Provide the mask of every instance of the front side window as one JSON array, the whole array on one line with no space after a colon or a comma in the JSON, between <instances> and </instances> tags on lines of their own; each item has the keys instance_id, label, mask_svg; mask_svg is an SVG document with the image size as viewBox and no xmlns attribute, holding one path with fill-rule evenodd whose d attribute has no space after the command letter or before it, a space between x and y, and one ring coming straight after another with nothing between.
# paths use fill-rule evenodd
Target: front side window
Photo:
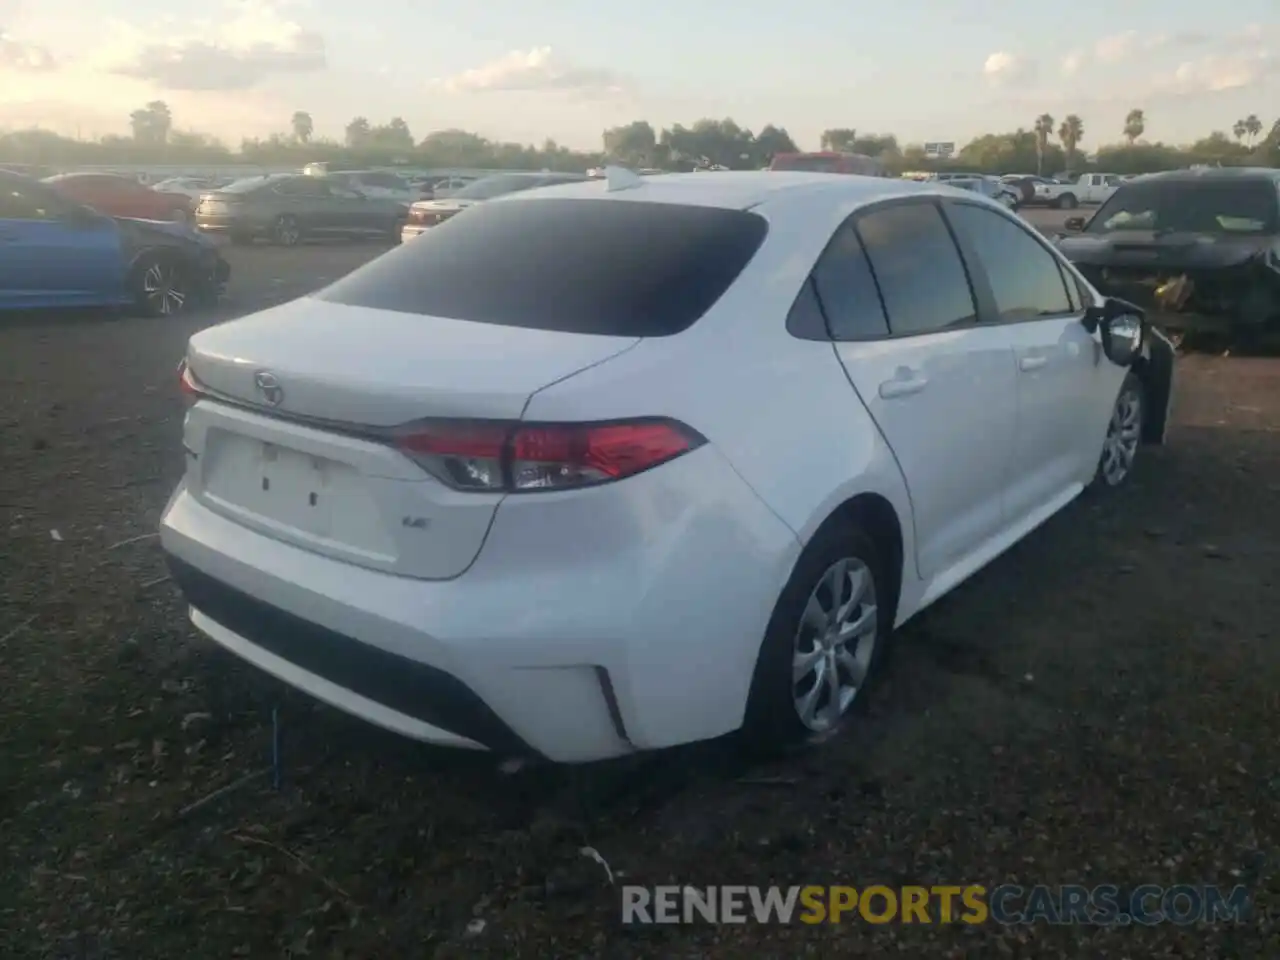
<instances>
[{"instance_id":1,"label":"front side window","mask_svg":"<svg viewBox=\"0 0 1280 960\"><path fill-rule=\"evenodd\" d=\"M947 215L959 234L964 236L979 259L991 285L1000 320L1010 322L1069 314L1073 312L1062 272L1055 257L1024 229L1007 217L971 204L956 203L948 206Z\"/></svg>"},{"instance_id":2,"label":"front side window","mask_svg":"<svg viewBox=\"0 0 1280 960\"><path fill-rule=\"evenodd\" d=\"M938 208L933 203L897 203L861 216L857 219L857 230L881 293L891 332L895 335L916 335L936 332L974 323L976 308L967 274L957 248Z\"/></svg>"}]
</instances>

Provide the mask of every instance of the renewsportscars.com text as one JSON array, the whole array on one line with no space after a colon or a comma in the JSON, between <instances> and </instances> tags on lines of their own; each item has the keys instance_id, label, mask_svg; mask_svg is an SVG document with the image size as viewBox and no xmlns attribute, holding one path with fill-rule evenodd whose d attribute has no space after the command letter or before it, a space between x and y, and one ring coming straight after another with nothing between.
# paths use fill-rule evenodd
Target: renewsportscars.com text
<instances>
[{"instance_id":1,"label":"renewsportscars.com text","mask_svg":"<svg viewBox=\"0 0 1280 960\"><path fill-rule=\"evenodd\" d=\"M1030 886L970 884L890 887L878 884L864 887L815 885L782 887L734 886L691 887L687 886L622 886L622 922L626 924L753 923L768 924L897 923L910 924L998 924L1137 925L1216 923L1239 923L1248 919L1252 905L1247 888L1239 885L1229 890L1207 885L1140 886L1098 885Z\"/></svg>"}]
</instances>

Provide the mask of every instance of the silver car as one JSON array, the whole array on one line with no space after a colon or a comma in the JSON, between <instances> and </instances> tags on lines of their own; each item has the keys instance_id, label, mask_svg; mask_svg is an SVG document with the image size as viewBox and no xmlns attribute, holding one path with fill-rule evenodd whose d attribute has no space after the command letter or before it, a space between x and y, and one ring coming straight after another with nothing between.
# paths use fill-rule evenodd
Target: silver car
<instances>
[{"instance_id":1,"label":"silver car","mask_svg":"<svg viewBox=\"0 0 1280 960\"><path fill-rule=\"evenodd\" d=\"M993 177L977 176L954 177L947 180L946 185L982 194L1004 205L1009 210L1017 210L1020 203L1019 192L1011 186L1002 183Z\"/></svg>"}]
</instances>

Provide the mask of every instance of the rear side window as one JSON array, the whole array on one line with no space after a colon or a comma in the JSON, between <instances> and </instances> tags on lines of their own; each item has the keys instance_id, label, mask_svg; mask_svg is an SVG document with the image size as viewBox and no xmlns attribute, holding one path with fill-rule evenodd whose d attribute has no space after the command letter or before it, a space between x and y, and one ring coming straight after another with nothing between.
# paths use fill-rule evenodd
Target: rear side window
<instances>
[{"instance_id":1,"label":"rear side window","mask_svg":"<svg viewBox=\"0 0 1280 960\"><path fill-rule=\"evenodd\" d=\"M976 309L969 281L958 250L938 208L928 203L900 203L876 210L857 218L857 230L881 293L891 333L898 336L926 334L972 323L976 317Z\"/></svg>"},{"instance_id":2,"label":"rear side window","mask_svg":"<svg viewBox=\"0 0 1280 960\"><path fill-rule=\"evenodd\" d=\"M862 244L852 225L846 224L840 228L823 254L813 272L814 286L827 319L832 339L844 341L868 340L888 336L889 328L883 305Z\"/></svg>"},{"instance_id":3,"label":"rear side window","mask_svg":"<svg viewBox=\"0 0 1280 960\"><path fill-rule=\"evenodd\" d=\"M323 197L329 195L328 186L321 178L302 176L279 182L274 186L274 190L281 195L292 197Z\"/></svg>"},{"instance_id":4,"label":"rear side window","mask_svg":"<svg viewBox=\"0 0 1280 960\"><path fill-rule=\"evenodd\" d=\"M371 187L395 190L404 188L404 182L393 174L376 172L361 174L358 183Z\"/></svg>"},{"instance_id":5,"label":"rear side window","mask_svg":"<svg viewBox=\"0 0 1280 960\"><path fill-rule=\"evenodd\" d=\"M656 337L676 334L692 325L725 293L755 254L768 232L764 218L746 211L686 205L588 199L515 199L479 205L365 265L317 294L319 299L345 305L534 329L626 337Z\"/></svg>"},{"instance_id":6,"label":"rear side window","mask_svg":"<svg viewBox=\"0 0 1280 960\"><path fill-rule=\"evenodd\" d=\"M1011 322L1071 314L1072 308L1062 272L1054 256L1026 231L1008 218L973 205L956 203L948 205L948 214L958 233L964 235L986 271L1001 321Z\"/></svg>"}]
</instances>

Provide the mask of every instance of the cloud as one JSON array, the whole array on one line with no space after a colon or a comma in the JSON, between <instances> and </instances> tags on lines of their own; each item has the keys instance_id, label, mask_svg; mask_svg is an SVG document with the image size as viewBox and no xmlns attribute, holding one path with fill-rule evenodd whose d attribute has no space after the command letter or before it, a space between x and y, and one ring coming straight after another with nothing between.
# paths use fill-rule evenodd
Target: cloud
<instances>
[{"instance_id":1,"label":"cloud","mask_svg":"<svg viewBox=\"0 0 1280 960\"><path fill-rule=\"evenodd\" d=\"M1030 79L1034 72L1034 64L1022 56L1006 51L1000 51L990 54L985 60L982 71L988 82L997 87L1007 86L1013 83Z\"/></svg>"},{"instance_id":2,"label":"cloud","mask_svg":"<svg viewBox=\"0 0 1280 960\"><path fill-rule=\"evenodd\" d=\"M1259 48L1234 54L1217 54L1181 63L1172 73L1157 78L1153 88L1156 94L1189 95L1226 92L1256 86L1268 77L1280 73L1280 59L1270 49Z\"/></svg>"},{"instance_id":3,"label":"cloud","mask_svg":"<svg viewBox=\"0 0 1280 960\"><path fill-rule=\"evenodd\" d=\"M1079 72L1084 63L1085 58L1085 54L1078 51L1073 51L1065 56L1061 62L1061 69L1063 74L1069 77L1074 76Z\"/></svg>"},{"instance_id":4,"label":"cloud","mask_svg":"<svg viewBox=\"0 0 1280 960\"><path fill-rule=\"evenodd\" d=\"M45 47L21 41L13 37L4 29L0 27L0 70L8 70L20 72L34 72L52 70L57 66L53 57Z\"/></svg>"},{"instance_id":5,"label":"cloud","mask_svg":"<svg viewBox=\"0 0 1280 960\"><path fill-rule=\"evenodd\" d=\"M1093 52L1096 59L1103 63L1118 63L1133 57L1173 47L1199 45L1210 39L1204 34L1192 32L1146 34L1135 30L1103 37L1095 43Z\"/></svg>"},{"instance_id":6,"label":"cloud","mask_svg":"<svg viewBox=\"0 0 1280 960\"><path fill-rule=\"evenodd\" d=\"M97 66L108 72L148 81L165 90L206 91L236 91L255 87L270 75L324 70L327 64L325 41L320 35L283 16L277 7L263 0L233 0L230 16L215 21L197 22L191 35L175 36L167 30L161 35L126 24L116 24L115 39L95 58Z\"/></svg>"},{"instance_id":7,"label":"cloud","mask_svg":"<svg viewBox=\"0 0 1280 960\"><path fill-rule=\"evenodd\" d=\"M530 92L561 92L596 97L622 94L628 91L630 84L620 75L609 69L581 66L558 57L548 45L523 51L513 51L484 65L432 82L436 86L453 93Z\"/></svg>"}]
</instances>

